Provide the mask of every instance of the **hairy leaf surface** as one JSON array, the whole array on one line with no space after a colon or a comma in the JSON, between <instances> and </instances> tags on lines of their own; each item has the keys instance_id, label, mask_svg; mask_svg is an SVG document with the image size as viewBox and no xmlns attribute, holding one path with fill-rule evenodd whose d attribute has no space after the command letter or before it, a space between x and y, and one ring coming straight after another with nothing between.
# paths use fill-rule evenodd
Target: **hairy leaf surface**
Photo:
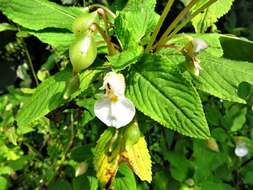
<instances>
[{"instance_id":1,"label":"hairy leaf surface","mask_svg":"<svg viewBox=\"0 0 253 190\"><path fill-rule=\"evenodd\" d=\"M133 101L136 107L146 115L150 117L166 127L175 130L184 135L200 138L207 138L209 135L209 131L199 96L197 92L191 83L181 76L177 69L177 59L171 57L171 59L159 56L155 56L145 55L141 61L134 65L137 67L130 72L130 76L128 78L128 85L129 87L127 93L128 97Z\"/></svg>"}]
</instances>

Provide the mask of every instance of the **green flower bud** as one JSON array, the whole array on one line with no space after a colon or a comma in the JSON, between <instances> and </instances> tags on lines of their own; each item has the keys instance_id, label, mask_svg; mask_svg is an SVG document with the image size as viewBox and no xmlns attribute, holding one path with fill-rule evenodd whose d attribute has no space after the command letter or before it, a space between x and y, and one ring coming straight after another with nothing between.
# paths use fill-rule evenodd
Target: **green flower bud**
<instances>
[{"instance_id":1,"label":"green flower bud","mask_svg":"<svg viewBox=\"0 0 253 190\"><path fill-rule=\"evenodd\" d=\"M86 33L76 38L76 39L71 45L69 49L69 54L70 60L72 64L74 73L78 73L83 70L90 66L94 61L97 55L97 52L96 43L93 36L92 31L91 33L90 31Z\"/></svg>"},{"instance_id":2,"label":"green flower bud","mask_svg":"<svg viewBox=\"0 0 253 190\"><path fill-rule=\"evenodd\" d=\"M141 136L141 133L139 129L138 124L137 122L133 122L133 123L129 125L126 129L124 134L125 142L125 147L127 151L130 148L135 144L136 144Z\"/></svg>"},{"instance_id":3,"label":"green flower bud","mask_svg":"<svg viewBox=\"0 0 253 190\"><path fill-rule=\"evenodd\" d=\"M97 21L98 15L96 11L95 12L89 13L88 12L75 19L75 20L72 25L72 32L75 33L76 36L79 36L86 33L89 29L90 27L93 23L97 23Z\"/></svg>"}]
</instances>

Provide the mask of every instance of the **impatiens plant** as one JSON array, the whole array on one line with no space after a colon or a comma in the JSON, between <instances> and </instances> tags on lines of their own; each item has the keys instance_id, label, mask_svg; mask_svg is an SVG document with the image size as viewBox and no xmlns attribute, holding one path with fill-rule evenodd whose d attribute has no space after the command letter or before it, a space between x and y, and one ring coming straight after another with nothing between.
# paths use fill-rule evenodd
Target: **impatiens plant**
<instances>
[{"instance_id":1,"label":"impatiens plant","mask_svg":"<svg viewBox=\"0 0 253 190\"><path fill-rule=\"evenodd\" d=\"M167 189L157 179L166 178L167 173L156 172L152 174L152 160L156 161L157 156L151 158L145 138L152 138L151 132L147 133L149 127L164 127L171 130L168 134L164 132L158 140L162 139L168 148L175 146L178 152L165 151L161 153L170 164L172 172L168 175L168 179L172 177L181 182L180 190L199 189L204 189L202 174L196 172L195 180L201 185L195 187L193 179L186 179L185 175L194 169L192 165L181 153L188 151L188 147L181 142L175 145L169 144L175 132L194 139L206 140L208 148L214 152L220 152L219 147L214 137L222 132L211 132L207 124L217 121L210 116L215 110L204 112L203 103L207 94L217 97L222 101L228 101L243 104L250 100L240 95L241 91L250 91L253 80L253 60L239 59L241 53L230 55L230 45L242 39L218 33L215 23L230 10L233 0L197 0L181 1L184 7L170 24L166 20L175 7L174 0L168 0L160 16L155 10L157 0L140 0L116 1L110 6L91 4L86 7L79 6L73 7L63 6L47 0L0 0L0 10L11 22L5 30L16 30L16 36L24 43L27 37L33 36L45 43L58 64L49 68L48 64L36 74L31 66L34 80L39 83L35 88L29 91L24 90L19 109L13 121L21 138L37 129L47 136L43 143L49 143L54 140L49 134L60 135L65 140L63 132L51 132L60 127L61 119L60 114L68 115L62 129L68 129L71 136L65 146L58 148L63 150L61 157L54 165L55 171L48 175L48 179L41 179L44 186L54 188L54 183L62 174L63 165L67 163L76 168L74 185L73 189L94 189L101 188L121 190L137 190L134 172L140 181L145 181L149 183L155 178L155 187L161 185L161 189ZM244 141L234 141L235 146L234 153L241 158L248 155L248 148ZM203 141L193 140L194 162L200 165L205 164L199 156ZM85 149L75 146L75 134L84 144ZM183 33L184 27L192 25L196 33ZM88 171L92 170L85 180L77 177L84 174ZM66 183L57 181L57 186L66 188ZM90 139L97 142L91 146L85 146ZM151 147L152 152L157 150L159 146L154 143ZM143 182L137 189L148 187L147 183ZM234 131L238 131L241 126L233 126ZM38 74L47 73L43 78ZM51 126L47 129L42 129L44 126ZM57 146L50 149L57 151ZM183 170L178 169L181 163ZM246 45L253 42L246 41ZM74 161L67 161L69 157ZM232 109L228 105L227 110ZM228 118L233 117L228 114ZM57 157L57 152L53 155Z\"/></svg>"}]
</instances>

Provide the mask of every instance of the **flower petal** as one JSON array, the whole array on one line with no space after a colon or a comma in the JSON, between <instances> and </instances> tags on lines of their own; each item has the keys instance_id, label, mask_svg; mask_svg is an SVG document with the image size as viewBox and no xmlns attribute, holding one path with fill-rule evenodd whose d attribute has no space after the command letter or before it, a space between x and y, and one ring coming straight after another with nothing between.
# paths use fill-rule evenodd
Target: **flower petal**
<instances>
[{"instance_id":1,"label":"flower petal","mask_svg":"<svg viewBox=\"0 0 253 190\"><path fill-rule=\"evenodd\" d=\"M109 84L110 88L110 90L112 90L114 94L114 95L119 96L124 96L125 90L125 80L123 75L119 73L112 72L108 72L110 73L107 73L105 77L104 76L103 88L106 89L108 84Z\"/></svg>"},{"instance_id":2,"label":"flower petal","mask_svg":"<svg viewBox=\"0 0 253 190\"><path fill-rule=\"evenodd\" d=\"M111 127L119 128L124 126L131 122L135 114L135 108L132 102L126 98L124 97L119 97L119 99L115 102L110 101L110 99L106 97L102 98L104 99L99 100L95 103L94 110L96 116L104 123L108 126Z\"/></svg>"},{"instance_id":3,"label":"flower petal","mask_svg":"<svg viewBox=\"0 0 253 190\"><path fill-rule=\"evenodd\" d=\"M192 40L193 50L195 53L198 53L203 50L207 48L208 46L208 45L205 40L198 38L196 38Z\"/></svg>"},{"instance_id":4,"label":"flower petal","mask_svg":"<svg viewBox=\"0 0 253 190\"><path fill-rule=\"evenodd\" d=\"M108 98L105 97L100 100L96 101L96 102L94 106L94 111L96 116L104 123L108 126L111 126L111 119L112 121L111 112L111 102L109 98Z\"/></svg>"},{"instance_id":5,"label":"flower petal","mask_svg":"<svg viewBox=\"0 0 253 190\"><path fill-rule=\"evenodd\" d=\"M132 121L132 120L134 116L136 111L135 110L134 104L128 99L124 97L120 97L117 102L112 102L111 107L111 111L113 119L112 122L112 126L118 128L125 126Z\"/></svg>"}]
</instances>

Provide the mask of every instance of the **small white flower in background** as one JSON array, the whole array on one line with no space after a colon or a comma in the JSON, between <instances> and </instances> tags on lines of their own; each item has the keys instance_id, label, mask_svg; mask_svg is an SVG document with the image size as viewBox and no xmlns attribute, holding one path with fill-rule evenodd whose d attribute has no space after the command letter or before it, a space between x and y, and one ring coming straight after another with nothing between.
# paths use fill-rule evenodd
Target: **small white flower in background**
<instances>
[{"instance_id":1,"label":"small white flower in background","mask_svg":"<svg viewBox=\"0 0 253 190\"><path fill-rule=\"evenodd\" d=\"M96 102L94 106L94 111L96 116L104 123L108 126L111 127L119 128L125 126L132 121L133 118L135 114L135 109L134 105L130 100L125 97L125 80L123 75L122 74L118 74L114 72L108 72L104 78L103 87L104 90L105 88L105 93L104 97Z\"/></svg>"},{"instance_id":2,"label":"small white flower in background","mask_svg":"<svg viewBox=\"0 0 253 190\"><path fill-rule=\"evenodd\" d=\"M196 39L192 39L183 49L187 59L194 65L190 66L191 69L190 70L195 76L199 76L201 68L200 65L200 60L198 60L196 56L197 56L198 53L207 48L208 48L208 44L204 40L199 38L194 38Z\"/></svg>"},{"instance_id":3,"label":"small white flower in background","mask_svg":"<svg viewBox=\"0 0 253 190\"><path fill-rule=\"evenodd\" d=\"M246 144L242 141L238 141L236 144L236 147L234 151L236 155L236 156L241 157L243 157L247 155L248 153L248 148Z\"/></svg>"},{"instance_id":4,"label":"small white flower in background","mask_svg":"<svg viewBox=\"0 0 253 190\"><path fill-rule=\"evenodd\" d=\"M198 53L207 48L208 48L208 44L204 40L199 38L194 38L196 39L193 39L191 43L192 43L193 48L193 52L196 53Z\"/></svg>"}]
</instances>

